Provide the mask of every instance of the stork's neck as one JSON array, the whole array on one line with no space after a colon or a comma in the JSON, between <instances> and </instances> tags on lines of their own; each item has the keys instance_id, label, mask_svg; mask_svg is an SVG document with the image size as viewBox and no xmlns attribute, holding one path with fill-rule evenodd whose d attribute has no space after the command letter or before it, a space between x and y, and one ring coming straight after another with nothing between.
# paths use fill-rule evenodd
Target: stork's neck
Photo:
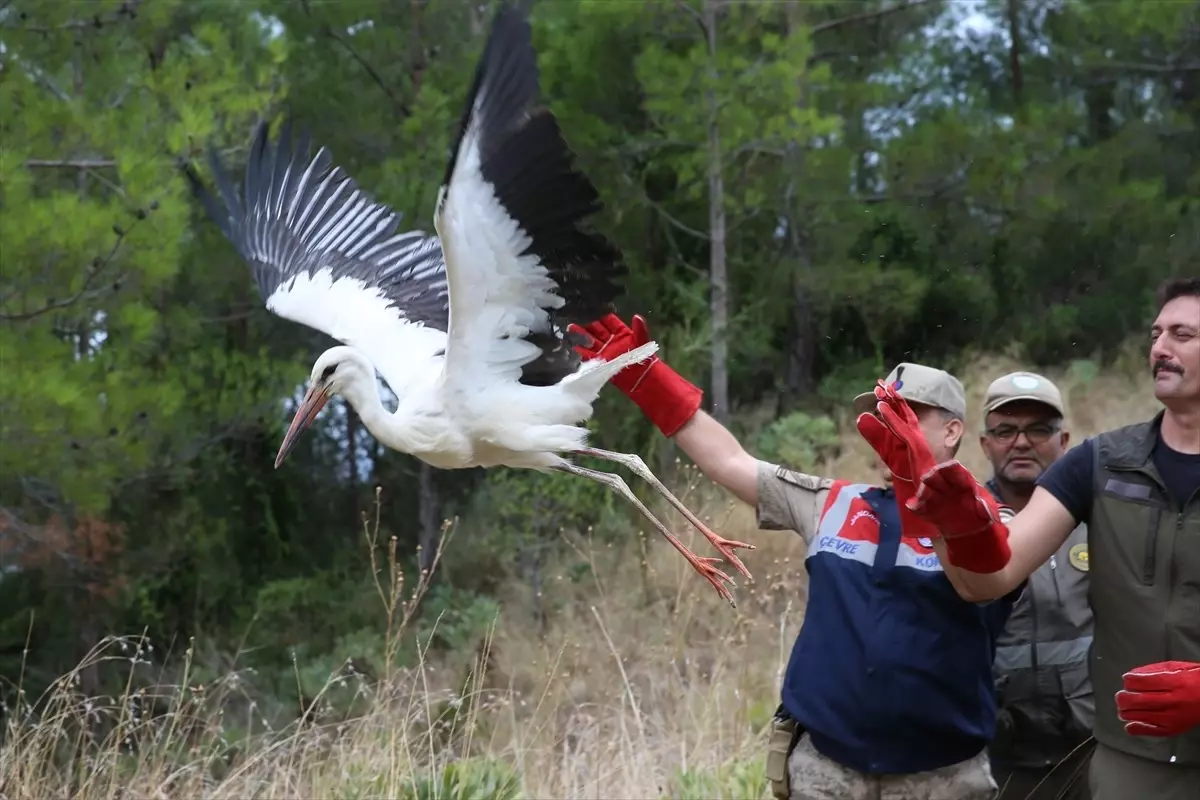
<instances>
[{"instance_id":1,"label":"stork's neck","mask_svg":"<svg viewBox=\"0 0 1200 800\"><path fill-rule=\"evenodd\" d=\"M371 435L388 448L411 454L418 454L428 449L428 435L415 420L402 413L392 414L384 406L374 383L367 385L360 381L354 381L343 390L343 396L354 409ZM401 401L400 412L404 405Z\"/></svg>"}]
</instances>

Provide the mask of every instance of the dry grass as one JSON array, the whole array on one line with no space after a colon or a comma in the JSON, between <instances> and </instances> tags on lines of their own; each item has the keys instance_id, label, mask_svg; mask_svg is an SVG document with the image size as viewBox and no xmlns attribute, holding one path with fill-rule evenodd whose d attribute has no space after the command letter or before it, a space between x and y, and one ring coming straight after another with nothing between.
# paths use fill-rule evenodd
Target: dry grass
<instances>
[{"instance_id":1,"label":"dry grass","mask_svg":"<svg viewBox=\"0 0 1200 800\"><path fill-rule=\"evenodd\" d=\"M595 546L586 538L572 540L593 566L592 577L579 582L554 574L541 600L554 610L544 631L531 625L533 600L525 586L510 586L491 635L465 670L423 659L414 669L396 669L372 685L350 677L363 702L358 715L341 719L309 718L306 725L273 732L256 725L254 704L238 703L239 672L204 687L194 686L186 667L160 699L152 718L148 693L132 688L114 701L79 696L78 672L62 677L36 717L25 707L9 709L7 733L0 754L0 798L214 797L508 797L504 782L510 770L526 797L766 797L762 767L765 727L776 705L779 681L804 609L803 549L795 536L755 532L752 512L721 500L692 475L684 500L701 506L720 531L760 545L747 559L757 583L740 588L736 612L721 602L662 541L641 536L631 551ZM1067 398L1076 442L1099 430L1147 418L1156 409L1139 355L1132 352L1106 373L1091 377L1081 368L1053 374ZM395 644L411 634L405 616L414 594L390 566L381 566L380 596ZM854 434L824 471L845 478L872 479L871 453ZM975 407L988 380L1020 365L1012 358L990 357L976 361L962 377ZM138 639L113 640L98 648L92 659L137 661L141 656ZM962 459L981 476L987 472L973 439L981 420L972 417ZM107 719L102 736L87 732L82 720ZM234 726L253 734L235 747L227 739ZM457 779L453 769L477 777ZM347 678L331 679L330 692Z\"/></svg>"}]
</instances>

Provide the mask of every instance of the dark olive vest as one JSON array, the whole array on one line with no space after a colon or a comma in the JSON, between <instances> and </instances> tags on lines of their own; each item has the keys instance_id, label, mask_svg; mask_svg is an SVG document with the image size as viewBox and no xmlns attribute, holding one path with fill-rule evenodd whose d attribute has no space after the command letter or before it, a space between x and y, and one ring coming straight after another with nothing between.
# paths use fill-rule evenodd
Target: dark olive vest
<instances>
[{"instance_id":1,"label":"dark olive vest","mask_svg":"<svg viewBox=\"0 0 1200 800\"><path fill-rule=\"evenodd\" d=\"M1094 612L1094 644L1090 662L1096 702L1095 739L1108 747L1156 761L1200 767L1200 728L1176 737L1162 738L1127 735L1117 715L1114 696L1122 687L1122 674L1138 665L1167 660L1200 661L1200 492L1194 492L1185 508L1178 508L1167 492L1150 456L1163 418L1161 412L1152 421L1107 432L1095 437L1095 492L1089 526L1090 602Z\"/></svg>"}]
</instances>

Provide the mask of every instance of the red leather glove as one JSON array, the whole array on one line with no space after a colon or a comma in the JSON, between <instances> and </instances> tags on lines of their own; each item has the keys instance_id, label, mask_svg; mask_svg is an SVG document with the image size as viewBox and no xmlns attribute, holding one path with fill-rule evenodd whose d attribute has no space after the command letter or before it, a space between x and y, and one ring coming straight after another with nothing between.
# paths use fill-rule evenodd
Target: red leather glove
<instances>
[{"instance_id":1,"label":"red leather glove","mask_svg":"<svg viewBox=\"0 0 1200 800\"><path fill-rule=\"evenodd\" d=\"M915 477L935 465L927 447L919 448L910 448L906 440L893 432L891 428L877 416L865 412L857 417L856 426L862 436L879 455L892 474L892 486L896 496L903 533L908 536L936 538L940 536L935 526L912 511L907 504L916 494L916 484ZM906 402L902 408L901 419L906 423L905 430L916 430L924 445L924 439L919 427L919 422ZM876 387L877 411L894 388L885 386L881 380ZM929 464L923 469L916 464L925 465L926 460Z\"/></svg>"},{"instance_id":2,"label":"red leather glove","mask_svg":"<svg viewBox=\"0 0 1200 800\"><path fill-rule=\"evenodd\" d=\"M1125 723L1125 731L1131 735L1163 737L1179 735L1200 726L1200 663L1176 661L1164 661L1138 667L1124 674L1124 688L1115 694L1119 718Z\"/></svg>"},{"instance_id":3,"label":"red leather glove","mask_svg":"<svg viewBox=\"0 0 1200 800\"><path fill-rule=\"evenodd\" d=\"M703 394L700 389L686 380L655 355L645 362L629 366L609 381L634 402L648 419L667 437L674 436L695 414L699 408ZM570 325L567 330L586 339L588 343L575 348L584 360L599 358L610 360L652 340L642 316L634 316L632 329L615 315L610 314L586 326Z\"/></svg>"},{"instance_id":4,"label":"red leather glove","mask_svg":"<svg viewBox=\"0 0 1200 800\"><path fill-rule=\"evenodd\" d=\"M936 464L916 415L894 388L881 383L876 387L877 407L882 426L863 420L867 430L863 435L896 476L897 467L908 480L916 479L916 494L902 501L905 507L933 525L944 539L950 564L976 573L987 574L1001 570L1011 558L1007 526L1001 522L999 506L989 493L960 462L954 461ZM902 450L907 456L907 462L899 455Z\"/></svg>"}]
</instances>

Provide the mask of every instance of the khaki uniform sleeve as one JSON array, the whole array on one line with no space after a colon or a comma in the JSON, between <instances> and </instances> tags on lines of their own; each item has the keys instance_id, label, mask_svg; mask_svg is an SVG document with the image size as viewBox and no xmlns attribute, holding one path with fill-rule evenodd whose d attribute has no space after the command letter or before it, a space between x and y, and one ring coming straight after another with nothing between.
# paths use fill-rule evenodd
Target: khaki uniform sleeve
<instances>
[{"instance_id":1,"label":"khaki uniform sleeve","mask_svg":"<svg viewBox=\"0 0 1200 800\"><path fill-rule=\"evenodd\" d=\"M793 530L801 535L807 545L816 535L823 507L834 482L830 479L800 473L759 460L757 477L758 503L756 511L758 527L765 530Z\"/></svg>"}]
</instances>

